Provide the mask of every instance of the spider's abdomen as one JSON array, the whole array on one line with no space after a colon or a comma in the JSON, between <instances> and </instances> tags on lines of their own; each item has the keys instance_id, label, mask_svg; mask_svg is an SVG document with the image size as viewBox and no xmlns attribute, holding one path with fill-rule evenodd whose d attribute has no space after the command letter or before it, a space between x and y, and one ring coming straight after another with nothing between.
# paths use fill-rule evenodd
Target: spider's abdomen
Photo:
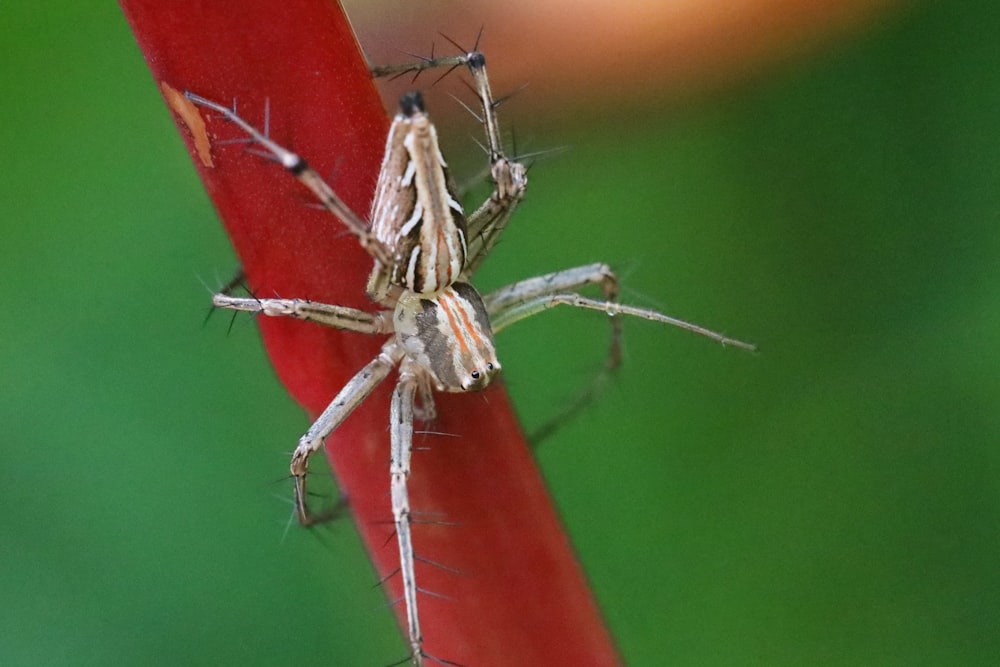
<instances>
[{"instance_id":1,"label":"spider's abdomen","mask_svg":"<svg viewBox=\"0 0 1000 667\"><path fill-rule=\"evenodd\" d=\"M446 163L439 149L436 130L425 110L420 93L412 92L401 97L400 109L391 126L372 210L372 231L393 255L394 266L386 267L376 264L368 289L378 302L386 289L385 281L414 292L426 294L439 292L456 280L464 267L468 250L465 235L465 216L455 194Z\"/></svg>"},{"instance_id":2,"label":"spider's abdomen","mask_svg":"<svg viewBox=\"0 0 1000 667\"><path fill-rule=\"evenodd\" d=\"M396 336L409 357L432 375L438 390L456 392L483 389L501 368L495 353L492 331L486 309L479 294L470 284L455 283L434 295L406 293L399 299L394 316Z\"/></svg>"}]
</instances>

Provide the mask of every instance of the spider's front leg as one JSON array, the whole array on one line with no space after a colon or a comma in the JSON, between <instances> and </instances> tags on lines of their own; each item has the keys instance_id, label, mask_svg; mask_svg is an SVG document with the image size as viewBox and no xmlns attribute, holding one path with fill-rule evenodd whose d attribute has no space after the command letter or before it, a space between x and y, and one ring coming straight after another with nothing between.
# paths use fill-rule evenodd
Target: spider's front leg
<instances>
[{"instance_id":1,"label":"spider's front leg","mask_svg":"<svg viewBox=\"0 0 1000 667\"><path fill-rule=\"evenodd\" d=\"M613 316L609 307L617 307L619 287L617 276L607 264L595 263L528 279L501 288L483 297L489 313L493 329L495 333L523 319L538 313L556 304L550 301L557 295L571 293L589 285L600 285L604 299L600 302L606 306L602 310ZM621 340L622 332L620 319L610 316L611 336L606 366L610 370L616 369L621 363Z\"/></svg>"},{"instance_id":2,"label":"spider's front leg","mask_svg":"<svg viewBox=\"0 0 1000 667\"><path fill-rule=\"evenodd\" d=\"M677 318L666 315L655 310L630 306L617 302L618 284L616 274L605 264L598 263L566 270L518 282L499 289L483 298L490 313L493 330L497 332L516 322L558 305L566 305L604 312L610 317L613 329L612 351L609 361L609 366L616 366L620 359L620 325L614 316L623 315L637 317L681 328L709 338L725 346L732 346L756 352L756 346ZM606 295L603 300L586 297L574 291L589 284L601 284Z\"/></svg>"},{"instance_id":3,"label":"spider's front leg","mask_svg":"<svg viewBox=\"0 0 1000 667\"><path fill-rule=\"evenodd\" d=\"M309 456L322 446L324 440L378 385L403 357L403 351L394 338L384 345L378 356L363 368L345 385L299 441L291 460L290 469L295 485L295 501L298 520L304 525L311 525L329 518L330 513L315 514L308 508L306 482ZM351 308L298 299L261 299L250 297L234 297L222 292L213 295L213 306L271 316L288 316L340 329L370 334L392 333L392 313L371 313Z\"/></svg>"},{"instance_id":4,"label":"spider's front leg","mask_svg":"<svg viewBox=\"0 0 1000 667\"><path fill-rule=\"evenodd\" d=\"M329 517L324 514L315 514L308 508L306 482L309 457L321 447L326 437L342 423L359 404L363 402L399 362L403 354L395 340L386 343L376 358L360 370L340 391L302 437L293 453L290 465L290 471L295 483L295 496L297 516L300 523L307 526L324 520Z\"/></svg>"},{"instance_id":5,"label":"spider's front leg","mask_svg":"<svg viewBox=\"0 0 1000 667\"><path fill-rule=\"evenodd\" d=\"M414 411L414 399L419 382L409 361L404 361L400 369L400 378L392 397L390 412L390 479L390 491L393 515L400 557L400 572L403 582L403 595L407 616L407 638L413 663L420 666L423 656L422 635L418 613L415 559L411 529L411 514L407 484L411 466Z\"/></svg>"},{"instance_id":6,"label":"spider's front leg","mask_svg":"<svg viewBox=\"0 0 1000 667\"><path fill-rule=\"evenodd\" d=\"M521 320L558 305L567 305L600 311L607 314L611 328L611 339L604 369L570 404L567 408L532 433L530 439L535 444L546 438L590 404L594 398L601 393L606 382L621 363L622 324L619 315L635 316L683 328L708 337L725 345L731 345L754 351L754 346L695 325L652 310L623 305L617 301L619 288L617 276L607 264L597 263L524 280L499 289L485 296L484 301L489 312L493 329L497 332ZM599 285L603 292L603 299L594 299L582 296L576 291L589 285Z\"/></svg>"}]
</instances>

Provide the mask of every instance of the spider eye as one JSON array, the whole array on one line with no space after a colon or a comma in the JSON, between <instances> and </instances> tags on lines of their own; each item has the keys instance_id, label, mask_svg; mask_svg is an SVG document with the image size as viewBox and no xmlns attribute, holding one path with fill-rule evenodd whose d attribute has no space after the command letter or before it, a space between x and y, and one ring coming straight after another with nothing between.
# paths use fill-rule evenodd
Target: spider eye
<instances>
[{"instance_id":1,"label":"spider eye","mask_svg":"<svg viewBox=\"0 0 1000 667\"><path fill-rule=\"evenodd\" d=\"M479 371L475 370L471 372L471 377L475 380L476 380L480 379L481 375Z\"/></svg>"},{"instance_id":2,"label":"spider eye","mask_svg":"<svg viewBox=\"0 0 1000 667\"><path fill-rule=\"evenodd\" d=\"M494 365L491 363L487 363L487 370L491 372L494 370Z\"/></svg>"}]
</instances>

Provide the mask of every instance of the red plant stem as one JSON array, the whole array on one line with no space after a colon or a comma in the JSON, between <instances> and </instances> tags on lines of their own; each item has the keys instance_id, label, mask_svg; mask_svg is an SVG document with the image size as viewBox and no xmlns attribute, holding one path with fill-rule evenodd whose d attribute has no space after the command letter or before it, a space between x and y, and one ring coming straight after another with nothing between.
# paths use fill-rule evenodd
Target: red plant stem
<instances>
[{"instance_id":1,"label":"red plant stem","mask_svg":"<svg viewBox=\"0 0 1000 667\"><path fill-rule=\"evenodd\" d=\"M465 665L615 665L620 663L501 386L495 386L480 394L439 396L439 419L431 427L452 437L417 436L410 485L412 507L444 518L448 525L416 524L413 539L419 556L461 571L461 575L419 562L417 575L420 587L441 594L419 596L426 652ZM319 172L329 176L341 197L358 212L368 211L388 122L341 7L326 0L245 0L235 3L188 0L120 0L156 82L226 103L237 100L241 114L262 126L265 101L270 103L272 137L307 157ZM254 292L369 308L363 287L372 261L333 217L308 207L304 189L274 164L217 141L240 136L230 124L203 112L215 167L205 166L194 148L191 129L175 115L200 174L232 240ZM327 440L327 455L380 577L388 577L389 598L399 599L398 554L392 534L388 487L388 399L392 381L388 381ZM291 394L315 417L353 374L374 356L382 340L287 319L261 317L258 322L274 367ZM398 618L406 612L396 604Z\"/></svg>"}]
</instances>

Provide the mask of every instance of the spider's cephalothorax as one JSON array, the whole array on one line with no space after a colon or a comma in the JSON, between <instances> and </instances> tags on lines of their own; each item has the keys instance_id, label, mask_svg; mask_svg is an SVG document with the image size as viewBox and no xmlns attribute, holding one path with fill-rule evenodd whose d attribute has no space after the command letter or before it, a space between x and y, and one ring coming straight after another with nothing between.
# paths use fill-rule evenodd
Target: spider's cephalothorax
<instances>
[{"instance_id":1,"label":"spider's cephalothorax","mask_svg":"<svg viewBox=\"0 0 1000 667\"><path fill-rule=\"evenodd\" d=\"M393 318L396 337L407 357L431 377L435 390L457 392L484 389L501 368L496 356L488 313L480 295L472 286L466 283L455 283L433 296L406 292L398 299Z\"/></svg>"},{"instance_id":2,"label":"spider's cephalothorax","mask_svg":"<svg viewBox=\"0 0 1000 667\"><path fill-rule=\"evenodd\" d=\"M277 144L226 107L188 92L187 99L221 113L244 131L313 192L321 203L342 221L375 261L366 291L381 310L371 312L299 299L239 298L222 292L212 297L215 306L273 316L289 316L360 333L389 336L376 357L352 377L300 439L289 466L295 483L296 512L301 523L309 525L325 517L313 513L307 504L306 483L309 457L397 365L399 380L392 397L390 420L390 476L391 506L399 550L407 639L413 664L422 665L426 658L418 612L418 592L408 490L414 415L428 420L434 413L432 391L459 392L483 389L500 370L492 335L522 319L561 304L600 311L609 316L612 334L607 366L616 367L620 359L620 315L629 315L685 328L725 344L754 349L749 345L652 310L618 304L618 280L608 265L596 263L519 281L482 297L468 281L497 240L527 190L526 167L504 153L483 55L475 50L462 56L424 61L416 65L377 70L380 75L435 66L465 64L471 72L481 108L493 189L489 197L467 217L456 197L433 127L418 93L405 94L391 126L369 221L359 218L300 156ZM577 293L588 285L601 288L602 298L590 298Z\"/></svg>"}]
</instances>

